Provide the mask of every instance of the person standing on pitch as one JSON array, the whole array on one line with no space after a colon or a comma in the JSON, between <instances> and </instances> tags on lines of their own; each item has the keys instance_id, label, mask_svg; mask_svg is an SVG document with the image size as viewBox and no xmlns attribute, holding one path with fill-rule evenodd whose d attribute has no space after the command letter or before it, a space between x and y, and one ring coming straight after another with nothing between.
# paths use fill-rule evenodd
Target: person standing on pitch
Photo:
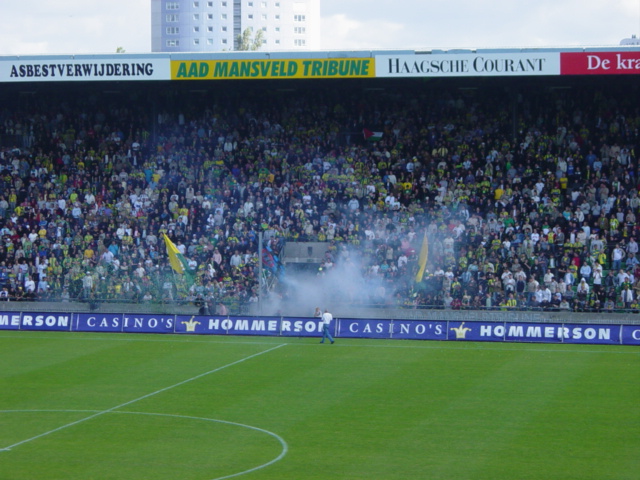
<instances>
[{"instance_id":1,"label":"person standing on pitch","mask_svg":"<svg viewBox=\"0 0 640 480\"><path fill-rule=\"evenodd\" d=\"M323 335L322 339L320 343L324 343L325 339L328 339L333 345L334 339L331 334L329 328L330 324L333 319L332 315L329 311L325 309L325 310L321 317L323 325Z\"/></svg>"}]
</instances>

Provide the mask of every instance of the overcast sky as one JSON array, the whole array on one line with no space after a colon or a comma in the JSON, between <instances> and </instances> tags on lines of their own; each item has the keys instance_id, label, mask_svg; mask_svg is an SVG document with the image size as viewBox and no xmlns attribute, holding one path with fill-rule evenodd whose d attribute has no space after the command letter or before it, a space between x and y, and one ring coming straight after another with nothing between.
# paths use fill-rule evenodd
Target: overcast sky
<instances>
[{"instance_id":1,"label":"overcast sky","mask_svg":"<svg viewBox=\"0 0 640 480\"><path fill-rule=\"evenodd\" d=\"M542 47L585 46L615 46L623 39L640 33L640 0L353 0L321 0L322 30L322 49L332 50L407 49L424 50L458 48ZM115 53L119 46L128 53L146 53L151 51L150 28L150 0L3 0L1 4L0 55L14 55Z\"/></svg>"}]
</instances>

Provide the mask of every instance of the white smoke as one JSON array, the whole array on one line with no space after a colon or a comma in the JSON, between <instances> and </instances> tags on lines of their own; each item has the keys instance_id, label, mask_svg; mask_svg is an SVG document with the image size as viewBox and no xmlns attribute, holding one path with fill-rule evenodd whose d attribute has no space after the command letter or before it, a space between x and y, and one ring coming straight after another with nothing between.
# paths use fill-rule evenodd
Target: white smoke
<instances>
[{"instance_id":1,"label":"white smoke","mask_svg":"<svg viewBox=\"0 0 640 480\"><path fill-rule=\"evenodd\" d=\"M367 261L350 253L343 251L332 267L320 267L312 271L296 271L292 269L287 270L280 280L281 285L272 292L264 295L262 306L262 315L312 316L316 306L322 310L327 309L338 316L342 306L369 305L384 302L389 293L389 289L382 277L370 275Z\"/></svg>"}]
</instances>

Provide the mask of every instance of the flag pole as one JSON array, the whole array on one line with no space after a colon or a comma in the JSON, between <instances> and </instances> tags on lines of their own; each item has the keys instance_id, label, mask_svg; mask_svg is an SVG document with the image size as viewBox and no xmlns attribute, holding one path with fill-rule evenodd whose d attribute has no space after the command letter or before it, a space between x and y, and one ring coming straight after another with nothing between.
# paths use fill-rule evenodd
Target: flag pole
<instances>
[{"instance_id":1,"label":"flag pole","mask_svg":"<svg viewBox=\"0 0 640 480\"><path fill-rule=\"evenodd\" d=\"M263 314L262 308L263 306L263 290L262 286L263 278L263 232L259 230L258 241L258 274L259 278L258 287L259 288L258 295L258 310L259 316Z\"/></svg>"}]
</instances>

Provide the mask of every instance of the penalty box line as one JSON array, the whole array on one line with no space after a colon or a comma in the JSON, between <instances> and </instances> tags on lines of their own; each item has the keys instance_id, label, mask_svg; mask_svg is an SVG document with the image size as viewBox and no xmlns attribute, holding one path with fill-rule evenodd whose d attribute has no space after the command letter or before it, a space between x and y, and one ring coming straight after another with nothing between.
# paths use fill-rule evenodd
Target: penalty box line
<instances>
[{"instance_id":1,"label":"penalty box line","mask_svg":"<svg viewBox=\"0 0 640 480\"><path fill-rule=\"evenodd\" d=\"M8 451L18 446L46 436L79 424L124 407L159 394L214 373L241 363L256 357L271 352L288 344L281 344L267 350L248 356L236 361L190 378L175 384L145 395L105 410L101 411L89 416L56 428L0 449L0 451Z\"/></svg>"}]
</instances>

